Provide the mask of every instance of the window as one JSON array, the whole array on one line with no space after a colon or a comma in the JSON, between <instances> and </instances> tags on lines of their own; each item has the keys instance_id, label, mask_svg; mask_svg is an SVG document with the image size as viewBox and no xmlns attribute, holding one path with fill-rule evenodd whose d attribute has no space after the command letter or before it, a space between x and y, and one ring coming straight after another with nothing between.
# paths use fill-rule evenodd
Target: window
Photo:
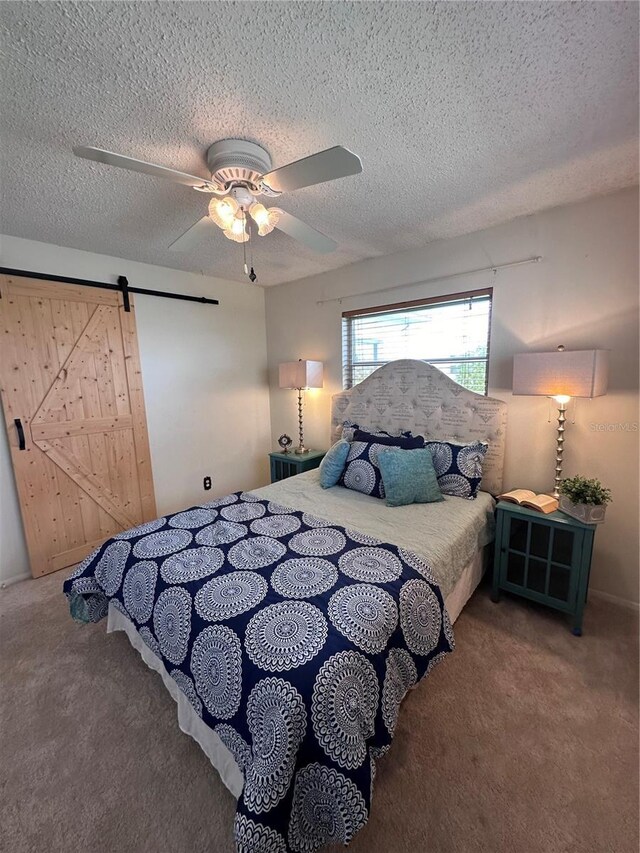
<instances>
[{"instance_id":1,"label":"window","mask_svg":"<svg viewBox=\"0 0 640 853\"><path fill-rule=\"evenodd\" d=\"M461 385L477 393L487 394L492 288L447 296L343 313L343 373L344 387L349 388L363 380L377 368L393 360L405 358L418 359L433 364Z\"/></svg>"}]
</instances>

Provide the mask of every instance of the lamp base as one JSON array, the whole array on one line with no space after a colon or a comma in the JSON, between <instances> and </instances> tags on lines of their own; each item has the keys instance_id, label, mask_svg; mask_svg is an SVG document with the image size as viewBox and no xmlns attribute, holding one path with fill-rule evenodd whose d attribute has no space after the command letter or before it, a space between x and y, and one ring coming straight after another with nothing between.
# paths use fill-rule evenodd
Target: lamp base
<instances>
[{"instance_id":1,"label":"lamp base","mask_svg":"<svg viewBox=\"0 0 640 853\"><path fill-rule=\"evenodd\" d=\"M294 453L298 455L302 455L306 454L310 452L310 449L305 447L302 444L300 445L294 449Z\"/></svg>"}]
</instances>

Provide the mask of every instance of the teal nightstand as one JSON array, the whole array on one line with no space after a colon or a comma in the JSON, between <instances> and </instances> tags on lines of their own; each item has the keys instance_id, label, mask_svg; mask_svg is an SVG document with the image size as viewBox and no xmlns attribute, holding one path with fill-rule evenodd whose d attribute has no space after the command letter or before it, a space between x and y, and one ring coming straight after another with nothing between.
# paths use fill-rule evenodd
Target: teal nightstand
<instances>
[{"instance_id":1,"label":"teal nightstand","mask_svg":"<svg viewBox=\"0 0 640 853\"><path fill-rule=\"evenodd\" d=\"M269 454L271 471L271 482L273 483L318 467L326 451L311 451L304 454L274 452Z\"/></svg>"},{"instance_id":2,"label":"teal nightstand","mask_svg":"<svg viewBox=\"0 0 640 853\"><path fill-rule=\"evenodd\" d=\"M595 529L596 525L586 525L558 511L546 515L502 500L497 507L495 552L492 599L498 602L501 590L519 595L569 614L573 617L572 633L581 636L584 604L587 594Z\"/></svg>"}]
</instances>

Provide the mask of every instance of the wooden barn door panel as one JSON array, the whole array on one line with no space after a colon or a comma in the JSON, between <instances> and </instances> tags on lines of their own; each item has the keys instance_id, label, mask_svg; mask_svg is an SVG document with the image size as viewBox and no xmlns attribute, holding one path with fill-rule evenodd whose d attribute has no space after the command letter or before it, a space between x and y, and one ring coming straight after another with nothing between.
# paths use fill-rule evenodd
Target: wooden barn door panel
<instances>
[{"instance_id":1,"label":"wooden barn door panel","mask_svg":"<svg viewBox=\"0 0 640 853\"><path fill-rule=\"evenodd\" d=\"M156 516L155 502L134 313L124 311L119 294L97 289L2 275L0 279L0 387L33 576L39 576L76 563L108 537ZM25 435L25 449L20 451L15 419L20 419Z\"/></svg>"}]
</instances>

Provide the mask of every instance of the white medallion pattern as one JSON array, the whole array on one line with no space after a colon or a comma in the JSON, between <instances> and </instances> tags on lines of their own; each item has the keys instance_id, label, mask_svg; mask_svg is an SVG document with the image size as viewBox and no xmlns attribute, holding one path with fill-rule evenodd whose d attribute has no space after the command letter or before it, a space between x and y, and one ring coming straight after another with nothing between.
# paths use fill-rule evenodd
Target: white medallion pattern
<instances>
[{"instance_id":1,"label":"white medallion pattern","mask_svg":"<svg viewBox=\"0 0 640 853\"><path fill-rule=\"evenodd\" d=\"M483 462L488 446L478 443L466 445L458 451L456 462L459 470L464 476L472 478L482 478Z\"/></svg>"},{"instance_id":2,"label":"white medallion pattern","mask_svg":"<svg viewBox=\"0 0 640 853\"><path fill-rule=\"evenodd\" d=\"M287 853L287 847L284 839L277 831L272 828L256 822L242 814L237 812L234 823L234 833L236 844L236 853Z\"/></svg>"},{"instance_id":3,"label":"white medallion pattern","mask_svg":"<svg viewBox=\"0 0 640 853\"><path fill-rule=\"evenodd\" d=\"M130 529L117 534L112 538L119 540L131 539L146 534L153 532L163 527L167 520L163 517L142 524Z\"/></svg>"},{"instance_id":4,"label":"white medallion pattern","mask_svg":"<svg viewBox=\"0 0 640 853\"><path fill-rule=\"evenodd\" d=\"M350 447L346 462L346 464L355 460L364 453L366 452L367 448L367 443L360 441L350 441Z\"/></svg>"},{"instance_id":5,"label":"white medallion pattern","mask_svg":"<svg viewBox=\"0 0 640 853\"><path fill-rule=\"evenodd\" d=\"M296 516L283 514L255 520L250 524L251 531L257 534L278 538L293 533L300 528L301 524L300 520Z\"/></svg>"},{"instance_id":6,"label":"white medallion pattern","mask_svg":"<svg viewBox=\"0 0 640 853\"><path fill-rule=\"evenodd\" d=\"M395 581L402 573L402 563L392 552L384 548L378 547L361 547L345 552L339 559L339 568L346 575L355 580L372 583L381 583Z\"/></svg>"},{"instance_id":7,"label":"white medallion pattern","mask_svg":"<svg viewBox=\"0 0 640 853\"><path fill-rule=\"evenodd\" d=\"M287 546L278 540L265 536L258 536L251 538L245 539L232 546L227 555L227 559L234 568L240 570L255 570L263 568L272 564L284 556L287 550Z\"/></svg>"},{"instance_id":8,"label":"white medallion pattern","mask_svg":"<svg viewBox=\"0 0 640 853\"><path fill-rule=\"evenodd\" d=\"M396 627L398 619L397 605L391 595L384 590L370 584L353 584L342 588L333 594L329 602L329 617L334 626L349 640L364 651L373 654L383 650Z\"/></svg>"},{"instance_id":9,"label":"white medallion pattern","mask_svg":"<svg viewBox=\"0 0 640 853\"><path fill-rule=\"evenodd\" d=\"M322 558L307 557L290 559L283 562L275 569L271 577L271 584L274 590L284 598L291 598L296 599L307 598L324 593L336 584L338 577L337 569L331 562Z\"/></svg>"},{"instance_id":10,"label":"white medallion pattern","mask_svg":"<svg viewBox=\"0 0 640 853\"><path fill-rule=\"evenodd\" d=\"M122 580L123 574L127 559L131 551L131 546L128 542L116 541L107 546L99 560L94 573L95 577L107 596L113 596L119 590Z\"/></svg>"},{"instance_id":11,"label":"white medallion pattern","mask_svg":"<svg viewBox=\"0 0 640 853\"><path fill-rule=\"evenodd\" d=\"M221 621L238 615L251 609L259 604L267 594L268 588L266 580L260 575L254 572L246 571L237 571L215 577L198 590L195 597L195 608L200 617L208 621Z\"/></svg>"},{"instance_id":12,"label":"white medallion pattern","mask_svg":"<svg viewBox=\"0 0 640 853\"><path fill-rule=\"evenodd\" d=\"M427 562L414 553L404 548L399 548L399 555L408 565L416 571L424 578L431 583L437 583L437 582Z\"/></svg>"},{"instance_id":13,"label":"white medallion pattern","mask_svg":"<svg viewBox=\"0 0 640 853\"><path fill-rule=\"evenodd\" d=\"M326 619L318 608L305 601L285 601L265 607L251 618L245 632L245 648L251 660L262 669L279 672L301 666L311 660L323 647L328 635Z\"/></svg>"},{"instance_id":14,"label":"white medallion pattern","mask_svg":"<svg viewBox=\"0 0 640 853\"><path fill-rule=\"evenodd\" d=\"M215 726L214 730L223 743L232 754L239 768L244 774L247 766L249 766L252 760L251 750L245 739L230 725L225 723L222 723Z\"/></svg>"},{"instance_id":15,"label":"white medallion pattern","mask_svg":"<svg viewBox=\"0 0 640 853\"><path fill-rule=\"evenodd\" d=\"M302 517L302 522L309 527L313 528L329 526L330 523L326 520L306 512L303 512Z\"/></svg>"},{"instance_id":16,"label":"white medallion pattern","mask_svg":"<svg viewBox=\"0 0 640 853\"><path fill-rule=\"evenodd\" d=\"M325 556L335 554L342 550L346 544L345 536L339 531L330 527L322 527L295 534L289 541L289 548L296 553L306 556Z\"/></svg>"},{"instance_id":17,"label":"white medallion pattern","mask_svg":"<svg viewBox=\"0 0 640 853\"><path fill-rule=\"evenodd\" d=\"M434 469L437 477L440 477L448 471L452 463L453 458L451 446L443 442L434 442L432 443L426 443L425 446L430 452L432 456Z\"/></svg>"},{"instance_id":18,"label":"white medallion pattern","mask_svg":"<svg viewBox=\"0 0 640 853\"><path fill-rule=\"evenodd\" d=\"M342 651L329 658L322 666L315 680L312 699L312 722L316 738L327 755L343 768L355 769L364 762L367 752L367 739L373 737L379 698L379 684L373 665L358 651Z\"/></svg>"},{"instance_id":19,"label":"white medallion pattern","mask_svg":"<svg viewBox=\"0 0 640 853\"><path fill-rule=\"evenodd\" d=\"M400 594L400 618L402 630L407 647L415 654L424 655L430 654L437 645L439 640L441 627L441 606L435 593L427 583L418 579L413 579L403 584Z\"/></svg>"},{"instance_id":20,"label":"white medallion pattern","mask_svg":"<svg viewBox=\"0 0 640 853\"><path fill-rule=\"evenodd\" d=\"M361 793L352 781L333 768L314 763L298 771L296 775L288 837L290 847L296 853L314 853L319 847L333 843L347 844L364 824L368 816L367 806Z\"/></svg>"},{"instance_id":21,"label":"white medallion pattern","mask_svg":"<svg viewBox=\"0 0 640 853\"><path fill-rule=\"evenodd\" d=\"M226 520L238 522L248 521L262 517L265 513L265 507L259 503L238 503L234 505L225 507L220 510L220 513Z\"/></svg>"},{"instance_id":22,"label":"white medallion pattern","mask_svg":"<svg viewBox=\"0 0 640 853\"><path fill-rule=\"evenodd\" d=\"M193 645L191 656L191 671L194 677L197 691L211 715L217 719L224 720L233 717L239 707L242 689L242 664L241 643L235 632L227 626L213 625L204 629L198 636Z\"/></svg>"},{"instance_id":23,"label":"white medallion pattern","mask_svg":"<svg viewBox=\"0 0 640 853\"><path fill-rule=\"evenodd\" d=\"M290 507L286 507L275 502L269 501L267 505L267 509L269 513L276 514L292 514L295 510Z\"/></svg>"},{"instance_id":24,"label":"white medallion pattern","mask_svg":"<svg viewBox=\"0 0 640 853\"><path fill-rule=\"evenodd\" d=\"M382 544L382 540L364 533L350 529L346 529L345 531L350 540L362 545L370 546L374 546Z\"/></svg>"},{"instance_id":25,"label":"white medallion pattern","mask_svg":"<svg viewBox=\"0 0 640 853\"><path fill-rule=\"evenodd\" d=\"M395 729L402 701L407 692L417 682L417 672L415 664L409 653L405 649L394 648L387 654L386 669L382 695L382 713L384 724L392 737Z\"/></svg>"},{"instance_id":26,"label":"white medallion pattern","mask_svg":"<svg viewBox=\"0 0 640 853\"><path fill-rule=\"evenodd\" d=\"M179 551L187 547L191 542L193 537L189 531L178 529L165 529L148 535L136 542L133 547L133 552L136 557L143 559L165 556Z\"/></svg>"},{"instance_id":27,"label":"white medallion pattern","mask_svg":"<svg viewBox=\"0 0 640 853\"><path fill-rule=\"evenodd\" d=\"M282 679L273 677L260 680L252 690L247 701L247 723L251 734L252 746L252 760L245 773L244 802L251 811L259 813L273 808L287 793L293 776L298 750L306 731L306 712L303 698L290 683Z\"/></svg>"},{"instance_id":28,"label":"white medallion pattern","mask_svg":"<svg viewBox=\"0 0 640 853\"><path fill-rule=\"evenodd\" d=\"M171 662L177 665L181 664L186 657L191 629L191 613L192 603L190 594L182 587L170 587L162 592L157 599L153 613L153 619L154 631L157 638L162 655Z\"/></svg>"},{"instance_id":29,"label":"white medallion pattern","mask_svg":"<svg viewBox=\"0 0 640 853\"><path fill-rule=\"evenodd\" d=\"M205 527L196 533L195 540L198 544L208 546L216 546L233 542L247 535L248 529L245 525L233 522L219 520Z\"/></svg>"},{"instance_id":30,"label":"white medallion pattern","mask_svg":"<svg viewBox=\"0 0 640 853\"><path fill-rule=\"evenodd\" d=\"M129 569L125 577L123 589L123 595L124 603L130 616L139 624L146 622L151 618L153 608L158 570L154 561L143 561L135 564Z\"/></svg>"},{"instance_id":31,"label":"white medallion pattern","mask_svg":"<svg viewBox=\"0 0 640 853\"><path fill-rule=\"evenodd\" d=\"M391 446L377 443L374 443L370 445L368 453L369 459L373 465L379 467L379 461L378 456L381 451L389 450Z\"/></svg>"},{"instance_id":32,"label":"white medallion pattern","mask_svg":"<svg viewBox=\"0 0 640 853\"><path fill-rule=\"evenodd\" d=\"M438 665L446 656L447 652L441 652L432 657L429 662L427 668L424 678L428 675L434 667Z\"/></svg>"},{"instance_id":33,"label":"white medallion pattern","mask_svg":"<svg viewBox=\"0 0 640 853\"><path fill-rule=\"evenodd\" d=\"M367 494L371 494L375 488L376 480L376 474L373 465L364 459L356 459L350 462L345 470L344 479L344 483L347 488Z\"/></svg>"},{"instance_id":34,"label":"white medallion pattern","mask_svg":"<svg viewBox=\"0 0 640 853\"><path fill-rule=\"evenodd\" d=\"M191 678L182 671L178 669L173 669L170 674L171 677L176 683L189 702L196 713L200 718L202 715L202 703L196 692L194 684Z\"/></svg>"},{"instance_id":35,"label":"white medallion pattern","mask_svg":"<svg viewBox=\"0 0 640 853\"><path fill-rule=\"evenodd\" d=\"M170 584L185 583L201 579L215 573L224 564L224 554L220 549L207 546L202 546L195 548L191 548L170 556L162 562L160 570L161 576L165 582Z\"/></svg>"},{"instance_id":36,"label":"white medallion pattern","mask_svg":"<svg viewBox=\"0 0 640 853\"><path fill-rule=\"evenodd\" d=\"M139 633L141 637L150 650L161 660L162 654L158 642L150 630L147 626L144 626L139 629Z\"/></svg>"},{"instance_id":37,"label":"white medallion pattern","mask_svg":"<svg viewBox=\"0 0 640 853\"><path fill-rule=\"evenodd\" d=\"M218 514L216 510L204 508L198 508L178 513L170 518L168 522L169 526L175 528L193 529L202 527L213 522Z\"/></svg>"},{"instance_id":38,"label":"white medallion pattern","mask_svg":"<svg viewBox=\"0 0 640 853\"><path fill-rule=\"evenodd\" d=\"M471 484L464 476L457 474L446 474L438 478L438 485L442 493L455 496L469 498L471 495Z\"/></svg>"}]
</instances>

